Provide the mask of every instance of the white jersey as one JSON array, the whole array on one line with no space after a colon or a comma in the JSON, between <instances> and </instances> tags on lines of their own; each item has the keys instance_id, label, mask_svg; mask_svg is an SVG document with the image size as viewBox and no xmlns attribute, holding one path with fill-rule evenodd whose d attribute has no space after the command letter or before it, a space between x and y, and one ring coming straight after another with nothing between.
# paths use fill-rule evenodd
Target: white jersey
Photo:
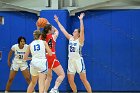
<instances>
[{"instance_id":1,"label":"white jersey","mask_svg":"<svg viewBox=\"0 0 140 93\"><path fill-rule=\"evenodd\" d=\"M82 46L84 46L80 44L79 39L75 40L74 39L72 36L69 40L68 51L69 54L68 55L69 58L80 58L82 56L81 52L82 50Z\"/></svg>"},{"instance_id":2,"label":"white jersey","mask_svg":"<svg viewBox=\"0 0 140 93\"><path fill-rule=\"evenodd\" d=\"M15 52L14 54L15 54L13 61L14 62L18 63L22 63L23 58L25 53L28 46L26 43L23 48L24 49L20 49L18 45L20 44L16 44L12 46L11 50Z\"/></svg>"},{"instance_id":3,"label":"white jersey","mask_svg":"<svg viewBox=\"0 0 140 93\"><path fill-rule=\"evenodd\" d=\"M36 76L38 75L38 72L43 73L47 71L47 65L46 52L45 48L44 41L40 40L34 40L30 45L30 50L32 55L32 59L30 65L30 71L31 75Z\"/></svg>"},{"instance_id":4,"label":"white jersey","mask_svg":"<svg viewBox=\"0 0 140 93\"><path fill-rule=\"evenodd\" d=\"M30 45L31 55L32 53L32 59L46 59L46 53L45 48L44 41L40 40L34 40Z\"/></svg>"}]
</instances>

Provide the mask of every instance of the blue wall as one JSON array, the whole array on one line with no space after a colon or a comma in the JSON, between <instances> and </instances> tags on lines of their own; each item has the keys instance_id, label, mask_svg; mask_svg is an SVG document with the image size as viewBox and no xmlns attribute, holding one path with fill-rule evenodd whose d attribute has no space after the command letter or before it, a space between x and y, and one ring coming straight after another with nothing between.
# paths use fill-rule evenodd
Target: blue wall
<instances>
[{"instance_id":1,"label":"blue wall","mask_svg":"<svg viewBox=\"0 0 140 93\"><path fill-rule=\"evenodd\" d=\"M140 63L140 51L139 53L140 47L140 26L139 28L140 20L140 10L100 10L96 11L85 11L86 15L84 19L85 29L85 44L83 48L83 55L85 63L87 70L87 77L92 87L93 91L140 91L140 69L139 71ZM1 77L0 86L0 90L4 90L7 79L8 79L9 69L7 65L7 56L11 46L17 41L17 37L21 35L26 36L28 44L32 39L32 32L36 29L35 24L37 17L36 15L28 13L23 13L23 14L16 12L0 12L0 16L5 16L5 25L0 25L0 38L1 36L0 45L0 51L3 51L3 58L0 64L0 79ZM79 28L79 21L77 16L81 13L78 13L74 16L69 16L68 10L42 10L41 13L41 17L46 17L52 25L59 29L59 36L57 40L57 44L56 48L57 52L57 56L63 67L66 73L67 67L67 46L68 42L58 27L53 18L54 14L58 15L61 23L62 23L69 33L72 33L75 28ZM11 88L13 90L26 90L27 86L23 77L19 71L16 77ZM70 90L70 88L66 77L65 79L60 87L60 91ZM76 76L76 83L79 91L86 91L77 74ZM52 76L54 77L52 82L51 87L54 86L54 82L56 78L56 73ZM18 79L22 80L17 84Z\"/></svg>"},{"instance_id":2,"label":"blue wall","mask_svg":"<svg viewBox=\"0 0 140 93\"><path fill-rule=\"evenodd\" d=\"M139 81L140 76L140 72L139 68L140 64L139 62L140 60L139 56L140 54L139 49L140 51L140 43L139 45L140 37L140 27L137 25L140 24L140 20L139 16L140 14L140 10L108 10L104 11L86 11L86 16L84 20L85 26L85 45L83 49L83 52L85 60L86 67L88 68L87 71L88 80L89 80L92 86L92 89L96 91L140 91L140 79ZM72 29L79 26L79 20L74 16L75 17L71 17L73 21L74 27L73 25ZM78 85L80 86L77 87L82 90L83 90L83 86ZM80 82L78 77L77 82L77 83ZM78 13L76 16L80 14Z\"/></svg>"},{"instance_id":3,"label":"blue wall","mask_svg":"<svg viewBox=\"0 0 140 93\"><path fill-rule=\"evenodd\" d=\"M24 36L27 40L27 44L29 44L33 39L32 32L36 29L35 25L36 19L37 21L37 16L34 14L29 13L25 12L0 12L0 16L3 16L4 18L4 25L0 25L0 51L2 51L2 60L0 62L0 90L5 90L7 79L8 81L9 71L10 71L8 66L7 64L7 60L8 54L10 50L12 45L17 43L17 38L20 36ZM25 91L27 89L27 85L25 80L20 71L19 71L16 76L11 87L11 90L18 90Z\"/></svg>"}]
</instances>

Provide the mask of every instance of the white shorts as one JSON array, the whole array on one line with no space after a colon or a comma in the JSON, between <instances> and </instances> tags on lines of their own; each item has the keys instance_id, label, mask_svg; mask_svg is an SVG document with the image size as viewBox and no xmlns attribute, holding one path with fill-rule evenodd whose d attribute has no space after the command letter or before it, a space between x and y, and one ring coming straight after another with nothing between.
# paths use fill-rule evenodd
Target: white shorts
<instances>
[{"instance_id":1,"label":"white shorts","mask_svg":"<svg viewBox=\"0 0 140 93\"><path fill-rule=\"evenodd\" d=\"M27 62L20 63L14 62L12 62L10 70L17 71L18 71L20 67L21 72L22 71L28 68L28 66Z\"/></svg>"},{"instance_id":2,"label":"white shorts","mask_svg":"<svg viewBox=\"0 0 140 93\"><path fill-rule=\"evenodd\" d=\"M48 68L48 63L46 59L34 59L36 60L32 60L30 66L30 72L32 76L38 76L39 73L42 73L47 74Z\"/></svg>"},{"instance_id":3,"label":"white shorts","mask_svg":"<svg viewBox=\"0 0 140 93\"><path fill-rule=\"evenodd\" d=\"M76 72L79 73L83 72L84 74L86 72L85 65L82 57L74 59L69 59L68 62L68 68L67 73L70 74L75 74Z\"/></svg>"}]
</instances>

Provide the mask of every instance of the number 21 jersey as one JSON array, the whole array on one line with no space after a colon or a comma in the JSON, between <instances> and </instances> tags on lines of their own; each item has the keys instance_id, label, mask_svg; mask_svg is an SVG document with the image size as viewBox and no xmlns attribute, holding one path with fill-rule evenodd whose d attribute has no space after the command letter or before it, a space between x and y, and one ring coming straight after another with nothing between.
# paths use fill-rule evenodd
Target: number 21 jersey
<instances>
[{"instance_id":1,"label":"number 21 jersey","mask_svg":"<svg viewBox=\"0 0 140 93\"><path fill-rule=\"evenodd\" d=\"M20 49L18 45L19 44L14 44L16 45L13 45L11 49L13 49L11 50L15 52L15 54L14 52L15 56L13 60L14 62L18 63L22 63L23 58L25 53L28 46L26 43L23 48L24 49Z\"/></svg>"}]
</instances>

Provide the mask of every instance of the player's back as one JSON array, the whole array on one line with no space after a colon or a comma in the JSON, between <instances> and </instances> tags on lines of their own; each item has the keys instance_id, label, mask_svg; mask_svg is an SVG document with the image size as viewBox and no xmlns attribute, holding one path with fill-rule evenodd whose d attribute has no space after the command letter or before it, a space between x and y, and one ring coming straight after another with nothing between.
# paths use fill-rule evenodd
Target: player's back
<instances>
[{"instance_id":1,"label":"player's back","mask_svg":"<svg viewBox=\"0 0 140 93\"><path fill-rule=\"evenodd\" d=\"M35 58L40 59L45 59L46 57L45 56L46 54L44 42L41 40L34 40L30 45L31 55L32 53L32 59L37 59Z\"/></svg>"}]
</instances>

